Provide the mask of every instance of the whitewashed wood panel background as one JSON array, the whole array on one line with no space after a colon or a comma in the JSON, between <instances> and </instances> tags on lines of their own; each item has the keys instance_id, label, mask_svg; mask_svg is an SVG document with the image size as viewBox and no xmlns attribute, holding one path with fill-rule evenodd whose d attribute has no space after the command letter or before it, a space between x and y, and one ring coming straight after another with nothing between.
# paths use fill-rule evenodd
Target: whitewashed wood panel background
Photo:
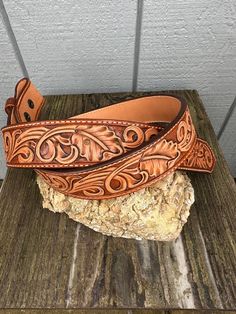
<instances>
[{"instance_id":1,"label":"whitewashed wood panel background","mask_svg":"<svg viewBox=\"0 0 236 314\"><path fill-rule=\"evenodd\" d=\"M2 7L0 6L1 11L0 20L0 102L1 106L0 113L0 128L4 126L6 122L6 115L4 109L4 105L5 99L12 95L14 91L15 84L17 80L23 76L21 68L16 57L14 49L10 41L8 36L8 32L7 28L5 24L5 16L3 17ZM0 146L0 178L4 177L6 169L4 160L5 158L2 146L2 140Z\"/></svg>"},{"instance_id":2,"label":"whitewashed wood panel background","mask_svg":"<svg viewBox=\"0 0 236 314\"><path fill-rule=\"evenodd\" d=\"M232 174L236 177L236 159L235 155L236 141L235 112L225 125L225 118L235 96L236 74L236 1L176 0L165 1L145 0L121 0L117 1L105 0L95 1L69 0L65 1L41 0L0 0L1 19L0 24L0 101L3 106L5 99L13 93L13 88L18 78L23 75L28 75L44 94L53 94L115 91L181 89L194 89L198 90L217 134L221 130L220 142L230 165ZM5 172L4 160L1 146L0 178L4 176ZM4 125L6 117L2 109L0 115L0 127Z\"/></svg>"},{"instance_id":3,"label":"whitewashed wood panel background","mask_svg":"<svg viewBox=\"0 0 236 314\"><path fill-rule=\"evenodd\" d=\"M232 173L235 178L236 176L236 97L233 103L233 104L230 109L231 109L228 115L228 119L229 118L225 124L225 129L223 126L222 130L222 133L220 137L220 143Z\"/></svg>"}]
</instances>

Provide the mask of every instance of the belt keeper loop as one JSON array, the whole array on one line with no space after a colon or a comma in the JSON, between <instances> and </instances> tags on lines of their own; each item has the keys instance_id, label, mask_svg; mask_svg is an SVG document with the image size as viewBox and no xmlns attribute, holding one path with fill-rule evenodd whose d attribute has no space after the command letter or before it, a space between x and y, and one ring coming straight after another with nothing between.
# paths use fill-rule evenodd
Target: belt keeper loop
<instances>
[{"instance_id":1,"label":"belt keeper loop","mask_svg":"<svg viewBox=\"0 0 236 314\"><path fill-rule=\"evenodd\" d=\"M14 97L10 97L12 98L8 98L5 104L5 111L8 116L7 123L7 125L11 124L12 117L13 111L15 107L16 103L16 101Z\"/></svg>"}]
</instances>

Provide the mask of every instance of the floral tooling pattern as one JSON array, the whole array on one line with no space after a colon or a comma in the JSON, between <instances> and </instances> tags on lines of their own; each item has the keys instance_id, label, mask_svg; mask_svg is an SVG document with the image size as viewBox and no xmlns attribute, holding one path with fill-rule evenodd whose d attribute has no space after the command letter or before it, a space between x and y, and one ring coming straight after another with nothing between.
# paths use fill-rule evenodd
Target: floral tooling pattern
<instances>
[{"instance_id":1,"label":"floral tooling pattern","mask_svg":"<svg viewBox=\"0 0 236 314\"><path fill-rule=\"evenodd\" d=\"M107 166L88 171L63 173L59 175L54 172L37 171L46 181L50 185L57 190L75 197L90 199L109 198L119 196L123 194L127 194L127 190L131 193L156 181L175 167L180 164L184 155L193 148L196 138L196 134L192 124L190 115L187 111L182 121L172 129L166 137L161 139L150 145L138 153L127 159L122 159L115 164L111 163Z\"/></svg>"},{"instance_id":2,"label":"floral tooling pattern","mask_svg":"<svg viewBox=\"0 0 236 314\"><path fill-rule=\"evenodd\" d=\"M51 164L57 166L69 165L74 166L85 163L88 165L94 163L105 161L122 154L141 145L142 143L150 140L151 136L157 135L159 128L151 127L142 129L139 126L131 125L124 127L114 128L104 125L98 125L94 124L86 125L73 125L59 126L52 128L42 126L38 127L32 127L25 130L17 129L12 131L6 130L3 134L8 165L21 164L42 164L46 167Z\"/></svg>"}]
</instances>

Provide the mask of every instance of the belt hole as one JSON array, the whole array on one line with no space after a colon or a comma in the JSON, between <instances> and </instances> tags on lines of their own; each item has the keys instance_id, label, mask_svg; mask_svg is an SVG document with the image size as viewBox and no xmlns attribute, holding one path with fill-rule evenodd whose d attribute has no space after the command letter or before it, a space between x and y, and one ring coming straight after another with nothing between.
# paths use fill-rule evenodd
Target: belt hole
<instances>
[{"instance_id":1,"label":"belt hole","mask_svg":"<svg viewBox=\"0 0 236 314\"><path fill-rule=\"evenodd\" d=\"M28 99L28 105L32 110L34 107L34 102L30 99Z\"/></svg>"},{"instance_id":2,"label":"belt hole","mask_svg":"<svg viewBox=\"0 0 236 314\"><path fill-rule=\"evenodd\" d=\"M24 112L24 116L26 121L28 122L31 121L31 118L29 114L30 113Z\"/></svg>"}]
</instances>

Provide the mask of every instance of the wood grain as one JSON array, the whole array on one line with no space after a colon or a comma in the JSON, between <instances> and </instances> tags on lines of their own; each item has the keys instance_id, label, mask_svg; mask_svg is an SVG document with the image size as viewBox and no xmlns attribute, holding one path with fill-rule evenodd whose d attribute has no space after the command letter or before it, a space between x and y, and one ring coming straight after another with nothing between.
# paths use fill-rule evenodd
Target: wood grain
<instances>
[{"instance_id":1,"label":"wood grain","mask_svg":"<svg viewBox=\"0 0 236 314\"><path fill-rule=\"evenodd\" d=\"M236 308L235 289L235 222L236 188L216 139L215 135L197 92L193 91L177 91L176 94L181 95L187 100L198 134L211 144L217 157L217 165L212 175L206 174L189 173L195 190L196 201L192 208L189 220L177 241L168 243L149 241L139 241L106 237L68 219L66 215L54 214L42 208L41 200L33 172L29 170L9 170L1 191L0 204L0 308L76 309L95 308L101 309L130 308L153 308L162 310L181 309L223 309L232 310ZM58 118L67 117L125 99L129 99L142 94L121 93L123 94L100 94L61 96L48 96L43 117Z\"/></svg>"},{"instance_id":2,"label":"wood grain","mask_svg":"<svg viewBox=\"0 0 236 314\"><path fill-rule=\"evenodd\" d=\"M57 314L194 314L198 313L203 314L235 314L236 312L234 311L228 311L220 310L222 311L214 310L210 310L212 311L206 310L197 311L193 310L175 310L171 311L167 310L168 311L146 309L130 310L121 309L117 310L111 309L107 310L101 310L97 309L91 310L92 309L83 310L73 309L75 310L51 309L38 310L40 309L32 310L33 309L19 310L12 309L2 310L0 308L0 314L21 314L19 313L28 314L52 314L50 313Z\"/></svg>"}]
</instances>

